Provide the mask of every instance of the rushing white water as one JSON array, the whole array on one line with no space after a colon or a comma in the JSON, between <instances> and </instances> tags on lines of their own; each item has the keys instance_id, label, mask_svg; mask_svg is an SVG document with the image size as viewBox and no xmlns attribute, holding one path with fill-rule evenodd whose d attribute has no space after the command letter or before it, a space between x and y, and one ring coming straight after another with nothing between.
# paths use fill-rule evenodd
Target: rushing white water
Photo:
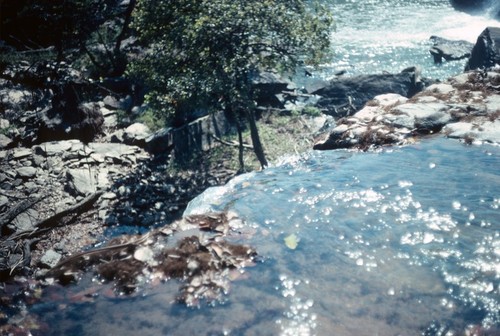
<instances>
[{"instance_id":1,"label":"rushing white water","mask_svg":"<svg viewBox=\"0 0 500 336\"><path fill-rule=\"evenodd\" d=\"M430 36L435 35L453 40L465 40L474 43L481 32L488 26L500 27L500 22L484 15L471 15L454 10L447 0L333 0L330 2L336 21L336 31L332 34L333 54L330 62L323 65L322 70L322 76L329 77L339 70L346 70L348 75L379 73L383 71L398 72L407 67L416 65L421 67L423 75L431 78L444 79L463 71L465 61L446 62L441 65L435 65L428 49L432 44L429 40Z\"/></svg>"}]
</instances>

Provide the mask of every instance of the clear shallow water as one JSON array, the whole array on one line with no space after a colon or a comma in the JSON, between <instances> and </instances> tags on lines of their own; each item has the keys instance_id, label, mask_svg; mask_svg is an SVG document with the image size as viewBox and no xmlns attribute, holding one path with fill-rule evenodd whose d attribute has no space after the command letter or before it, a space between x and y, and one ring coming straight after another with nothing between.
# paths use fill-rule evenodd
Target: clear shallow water
<instances>
[{"instance_id":1,"label":"clear shallow water","mask_svg":"<svg viewBox=\"0 0 500 336\"><path fill-rule=\"evenodd\" d=\"M443 335L447 330L458 336L466 329L489 327L500 333L500 208L500 146L466 146L449 139L434 139L403 148L396 148L378 153L359 153L340 151L310 153L305 159L289 158L280 166L238 177L226 186L209 190L191 203L188 212L193 213L215 210L237 211L246 221L241 240L255 247L262 259L256 266L245 269L240 280L232 283L230 292L221 303L190 309L173 303L179 284L173 281L150 288L135 297L116 299L100 295L91 302L71 304L49 303L34 309L56 334L89 335L132 334L161 335L375 335ZM298 243L295 250L288 247L284 239L294 234ZM83 283L79 288L70 288L69 299L90 285Z\"/></svg>"},{"instance_id":2,"label":"clear shallow water","mask_svg":"<svg viewBox=\"0 0 500 336\"><path fill-rule=\"evenodd\" d=\"M481 32L488 26L500 26L500 22L490 18L486 15L480 16L474 16L456 11L451 6L449 0L332 0L327 2L331 4L337 27L336 32L332 34L333 53L331 62L324 64L320 76L328 78L338 71L343 70L347 71L346 75L371 74L386 71L393 73L398 72L409 66L421 66L423 76L438 79L444 79L462 72L466 61L445 62L441 65L434 65L432 57L428 51L432 44L428 41L430 36L435 35L454 40L466 40L474 43Z\"/></svg>"}]
</instances>

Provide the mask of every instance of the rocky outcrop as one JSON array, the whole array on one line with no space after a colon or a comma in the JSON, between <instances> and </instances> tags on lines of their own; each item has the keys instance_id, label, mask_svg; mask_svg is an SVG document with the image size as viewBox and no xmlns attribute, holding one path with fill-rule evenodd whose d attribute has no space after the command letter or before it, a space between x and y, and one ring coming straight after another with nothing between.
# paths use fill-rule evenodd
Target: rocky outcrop
<instances>
[{"instance_id":1,"label":"rocky outcrop","mask_svg":"<svg viewBox=\"0 0 500 336\"><path fill-rule=\"evenodd\" d=\"M413 142L416 136L427 134L440 134L450 137L459 138L468 143L478 141L500 143L500 69L486 72L474 71L451 78L448 82L431 85L422 92L410 99L396 94L391 94L379 96L367 103L365 107L351 117L340 119L333 130L317 139L314 148L319 150L343 148L355 148L364 149L391 144L400 145Z\"/></svg>"},{"instance_id":2,"label":"rocky outcrop","mask_svg":"<svg viewBox=\"0 0 500 336\"><path fill-rule=\"evenodd\" d=\"M398 74L363 75L346 78L336 78L328 82L324 82L324 86L320 86L317 82L310 94L316 94L321 96L317 104L327 114L337 117L349 116L361 108L364 104L378 95L389 93L395 93L406 97L410 97L422 90L425 85L419 74L419 70L415 67L411 67Z\"/></svg>"},{"instance_id":3,"label":"rocky outcrop","mask_svg":"<svg viewBox=\"0 0 500 336\"><path fill-rule=\"evenodd\" d=\"M472 50L471 55L466 65L465 71L483 68L489 68L500 64L500 27L488 27L481 33L477 40L477 41Z\"/></svg>"},{"instance_id":4,"label":"rocky outcrop","mask_svg":"<svg viewBox=\"0 0 500 336\"><path fill-rule=\"evenodd\" d=\"M471 51L474 46L474 44L467 41L459 40L450 40L436 36L431 36L430 39L433 42L433 46L429 50L434 59L435 64L441 64L443 60L448 61L460 60L466 58L467 58L471 55Z\"/></svg>"},{"instance_id":5,"label":"rocky outcrop","mask_svg":"<svg viewBox=\"0 0 500 336\"><path fill-rule=\"evenodd\" d=\"M453 7L458 10L466 12L472 14L488 14L493 17L500 19L500 5L498 1L492 0L450 0Z\"/></svg>"}]
</instances>

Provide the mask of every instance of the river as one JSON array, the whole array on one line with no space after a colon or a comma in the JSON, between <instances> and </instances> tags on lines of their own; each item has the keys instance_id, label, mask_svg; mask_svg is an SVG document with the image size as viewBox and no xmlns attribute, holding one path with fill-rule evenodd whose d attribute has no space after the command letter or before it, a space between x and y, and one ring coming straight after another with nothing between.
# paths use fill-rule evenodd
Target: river
<instances>
[{"instance_id":1,"label":"river","mask_svg":"<svg viewBox=\"0 0 500 336\"><path fill-rule=\"evenodd\" d=\"M268 169L239 176L225 186L210 189L191 202L186 214L220 210L236 212L245 222L240 241L253 246L260 256L255 266L241 270L241 277L231 284L231 289L220 301L195 308L173 303L180 284L175 279L144 290L130 297L98 296L84 301L85 289L94 285L93 279L85 278L76 287L44 294L47 300L31 308L31 313L50 326L52 335L434 335L500 335L500 147L493 145L465 145L454 140L436 138L423 140L410 146L390 148L375 152L358 152L343 150L307 153L285 157ZM447 1L387 0L332 0L338 30L332 34L334 54L331 62L323 64L321 72L315 74L327 78L337 71L346 69L347 75L398 71L408 66L419 65L427 77L444 78L462 72L464 62L454 62L434 65L428 50L430 35L473 41L486 26L500 23L485 16L473 16L455 11ZM81 299L74 300L76 292Z\"/></svg>"}]
</instances>

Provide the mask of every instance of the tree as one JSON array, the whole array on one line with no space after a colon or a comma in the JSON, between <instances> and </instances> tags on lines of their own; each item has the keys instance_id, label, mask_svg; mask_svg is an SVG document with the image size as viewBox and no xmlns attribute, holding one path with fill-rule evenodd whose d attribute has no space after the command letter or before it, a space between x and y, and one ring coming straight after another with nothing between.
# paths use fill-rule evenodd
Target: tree
<instances>
[{"instance_id":1,"label":"tree","mask_svg":"<svg viewBox=\"0 0 500 336\"><path fill-rule=\"evenodd\" d=\"M237 120L239 133L242 119L248 123L255 152L263 168L268 164L261 144L255 119L254 89L252 83L259 71L272 69L284 71L294 70L299 63L316 64L329 52L332 23L331 13L325 7L311 1L295 0L138 0L133 23L139 37L151 47L146 56L132 64L131 73L144 79L149 89L148 101L158 111L164 114L171 120L184 118L190 111L201 108L223 109Z\"/></svg>"}]
</instances>

